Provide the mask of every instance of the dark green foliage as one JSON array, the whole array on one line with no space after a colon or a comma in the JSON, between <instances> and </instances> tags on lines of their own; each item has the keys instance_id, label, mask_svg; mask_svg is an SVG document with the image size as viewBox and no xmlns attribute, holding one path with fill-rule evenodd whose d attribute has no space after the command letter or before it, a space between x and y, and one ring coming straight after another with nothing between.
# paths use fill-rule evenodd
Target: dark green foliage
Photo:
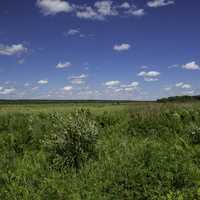
<instances>
[{"instance_id":1,"label":"dark green foliage","mask_svg":"<svg viewBox=\"0 0 200 200\"><path fill-rule=\"evenodd\" d=\"M191 123L193 124L191 124L187 127L186 132L188 135L189 139L192 144L200 144L200 127L195 124Z\"/></svg>"},{"instance_id":2,"label":"dark green foliage","mask_svg":"<svg viewBox=\"0 0 200 200\"><path fill-rule=\"evenodd\" d=\"M127 117L124 115L122 118L122 115L120 113L114 112L113 113L109 112L102 112L104 113L96 117L96 120L98 124L100 127L101 128L109 128L116 125L117 124L121 123L123 118L123 117Z\"/></svg>"},{"instance_id":3,"label":"dark green foliage","mask_svg":"<svg viewBox=\"0 0 200 200\"><path fill-rule=\"evenodd\" d=\"M45 148L52 163L55 168L72 167L77 169L81 167L87 160L96 156L95 146L97 138L98 132L97 128L96 123L92 118L91 113L87 110L78 110L70 114L65 118L64 118L58 114L51 115L51 119L53 122L53 128L50 134L46 136L43 142Z\"/></svg>"},{"instance_id":4,"label":"dark green foliage","mask_svg":"<svg viewBox=\"0 0 200 200\"><path fill-rule=\"evenodd\" d=\"M31 199L36 200L56 199L61 200L155 200L200 200L200 112L199 105L183 106L149 104L145 106L131 107L120 111L91 112L86 109L79 109L72 112L47 113L43 112L5 112L0 114L0 199L11 200L27 200ZM114 105L118 109L118 105Z\"/></svg>"},{"instance_id":5,"label":"dark green foliage","mask_svg":"<svg viewBox=\"0 0 200 200\"><path fill-rule=\"evenodd\" d=\"M177 96L165 98L158 99L157 102L163 103L172 102L188 102L199 101L200 99L200 95L196 96L189 96L185 95L183 96Z\"/></svg>"}]
</instances>

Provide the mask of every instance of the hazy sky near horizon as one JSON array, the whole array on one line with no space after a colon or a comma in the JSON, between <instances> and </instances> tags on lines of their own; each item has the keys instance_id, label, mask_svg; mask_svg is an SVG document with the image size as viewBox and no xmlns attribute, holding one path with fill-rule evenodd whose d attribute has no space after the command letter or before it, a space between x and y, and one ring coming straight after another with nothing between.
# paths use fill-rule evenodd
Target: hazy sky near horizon
<instances>
[{"instance_id":1,"label":"hazy sky near horizon","mask_svg":"<svg viewBox=\"0 0 200 200\"><path fill-rule=\"evenodd\" d=\"M150 100L168 96L181 95L193 95L200 94L200 0L194 0L84 0L2 0L0 4L0 99L33 99L37 98L44 99L129 99L136 100L141 99Z\"/></svg>"}]
</instances>

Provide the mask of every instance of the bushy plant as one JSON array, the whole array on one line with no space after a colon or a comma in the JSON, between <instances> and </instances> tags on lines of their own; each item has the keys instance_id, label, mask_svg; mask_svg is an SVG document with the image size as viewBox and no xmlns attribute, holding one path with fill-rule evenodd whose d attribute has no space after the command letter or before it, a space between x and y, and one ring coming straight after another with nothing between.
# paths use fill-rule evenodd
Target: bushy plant
<instances>
[{"instance_id":1,"label":"bushy plant","mask_svg":"<svg viewBox=\"0 0 200 200\"><path fill-rule=\"evenodd\" d=\"M193 123L191 123L188 127L187 125L186 132L187 134L191 143L194 144L200 144L200 127Z\"/></svg>"},{"instance_id":2,"label":"bushy plant","mask_svg":"<svg viewBox=\"0 0 200 200\"><path fill-rule=\"evenodd\" d=\"M54 128L50 134L43 141L45 149L48 152L49 158L55 168L72 167L77 169L81 167L88 159L95 157L96 153L95 145L97 139L98 131L96 123L92 118L91 113L87 110L82 109L74 111L68 117L64 118L57 114L51 116L54 120Z\"/></svg>"}]
</instances>

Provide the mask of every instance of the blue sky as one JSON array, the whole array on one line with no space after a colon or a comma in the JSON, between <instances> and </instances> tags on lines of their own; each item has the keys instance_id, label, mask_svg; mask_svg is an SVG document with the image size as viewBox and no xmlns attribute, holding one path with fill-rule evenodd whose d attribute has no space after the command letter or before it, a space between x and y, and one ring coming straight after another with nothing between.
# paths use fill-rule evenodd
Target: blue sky
<instances>
[{"instance_id":1,"label":"blue sky","mask_svg":"<svg viewBox=\"0 0 200 200\"><path fill-rule=\"evenodd\" d=\"M150 100L173 95L196 95L200 93L200 11L200 1L196 0L105 0L67 0L20 0L16 1L7 0L0 2L0 99L38 99L117 99Z\"/></svg>"}]
</instances>

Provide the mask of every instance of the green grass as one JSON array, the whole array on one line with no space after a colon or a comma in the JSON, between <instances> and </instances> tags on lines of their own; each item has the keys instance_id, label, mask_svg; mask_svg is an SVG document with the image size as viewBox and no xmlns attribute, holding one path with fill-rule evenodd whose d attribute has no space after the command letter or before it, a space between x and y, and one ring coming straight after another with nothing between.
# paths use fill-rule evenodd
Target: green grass
<instances>
[{"instance_id":1,"label":"green grass","mask_svg":"<svg viewBox=\"0 0 200 200\"><path fill-rule=\"evenodd\" d=\"M107 103L73 104L57 104L40 104L0 105L0 199L11 200L44 200L48 199L69 200L149 200L196 200L200 199L200 103L169 104L149 103L129 103L114 105Z\"/></svg>"}]
</instances>

